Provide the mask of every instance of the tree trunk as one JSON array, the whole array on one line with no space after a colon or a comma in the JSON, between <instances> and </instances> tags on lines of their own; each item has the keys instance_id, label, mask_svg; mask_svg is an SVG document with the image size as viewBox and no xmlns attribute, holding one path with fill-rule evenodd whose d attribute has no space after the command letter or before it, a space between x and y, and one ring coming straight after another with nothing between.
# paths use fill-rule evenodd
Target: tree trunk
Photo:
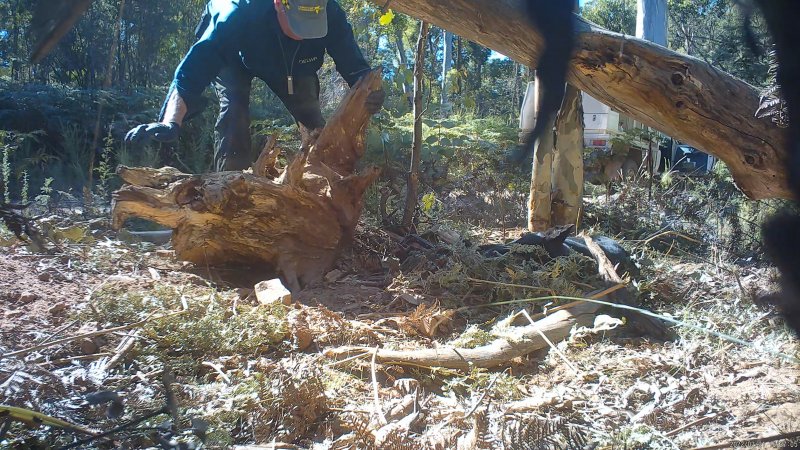
<instances>
[{"instance_id":1,"label":"tree trunk","mask_svg":"<svg viewBox=\"0 0 800 450\"><path fill-rule=\"evenodd\" d=\"M463 95L463 85L461 72L463 67L463 40L461 36L458 36L456 40L456 59L455 63L456 69L459 73L457 85L457 91L459 95Z\"/></svg>"},{"instance_id":2,"label":"tree trunk","mask_svg":"<svg viewBox=\"0 0 800 450\"><path fill-rule=\"evenodd\" d=\"M402 31L396 26L394 28L398 58L400 65L404 70L408 70L408 62L404 44ZM402 84L404 96L405 96L408 102L409 106L413 106L413 92L404 79L403 78Z\"/></svg>"},{"instance_id":3,"label":"tree trunk","mask_svg":"<svg viewBox=\"0 0 800 450\"><path fill-rule=\"evenodd\" d=\"M667 0L637 0L637 16L636 37L642 39L667 47ZM648 177L648 201L652 200L652 190L654 174L653 147L653 142L656 136L649 132L647 133L648 143L648 147L645 159Z\"/></svg>"},{"instance_id":4,"label":"tree trunk","mask_svg":"<svg viewBox=\"0 0 800 450\"><path fill-rule=\"evenodd\" d=\"M685 56L648 42L604 30L577 17L578 43L568 76L569 83L634 119L720 158L728 165L739 187L751 198L790 197L785 168L787 159L785 134L768 119L755 119L754 114L759 105L759 92L753 87L694 58ZM395 10L415 16L493 49L527 65L534 66L542 49L541 37L526 20L520 0L451 0L445 9L438 0L394 0L392 5Z\"/></svg>"},{"instance_id":5,"label":"tree trunk","mask_svg":"<svg viewBox=\"0 0 800 450\"><path fill-rule=\"evenodd\" d=\"M667 0L637 0L637 14L636 37L667 47Z\"/></svg>"},{"instance_id":6,"label":"tree trunk","mask_svg":"<svg viewBox=\"0 0 800 450\"><path fill-rule=\"evenodd\" d=\"M21 12L20 11L20 1L18 0L14 3L14 7L10 11L13 18L12 21L12 39L13 57L11 61L11 77L13 81L18 82L19 81L19 61L20 53L19 42L20 26L19 21Z\"/></svg>"},{"instance_id":7,"label":"tree trunk","mask_svg":"<svg viewBox=\"0 0 800 450\"><path fill-rule=\"evenodd\" d=\"M453 57L452 51L453 49L453 34L443 30L444 35L443 44L443 59L442 66L441 89L441 96L442 114L446 116L450 113L451 107L449 100L449 95L450 85L448 77L450 71L452 67Z\"/></svg>"},{"instance_id":8,"label":"tree trunk","mask_svg":"<svg viewBox=\"0 0 800 450\"><path fill-rule=\"evenodd\" d=\"M552 226L571 225L578 225L582 208L584 181L584 166L583 162L584 140L584 123L582 101L582 94L577 88L567 85L564 99L556 121L556 150L553 165L552 210Z\"/></svg>"},{"instance_id":9,"label":"tree trunk","mask_svg":"<svg viewBox=\"0 0 800 450\"><path fill-rule=\"evenodd\" d=\"M528 217L528 230L532 232L543 232L551 229L552 201L551 193L553 162L555 154L553 129L555 122L555 117L553 117L541 137L535 144L529 200ZM535 84L536 98L541 94L540 79L537 74ZM536 121L540 120L538 109L536 115ZM538 98L534 100L534 104L539 105Z\"/></svg>"},{"instance_id":10,"label":"tree trunk","mask_svg":"<svg viewBox=\"0 0 800 450\"><path fill-rule=\"evenodd\" d=\"M526 90L520 110L519 126L520 130L518 137L518 143L522 146L530 145L531 135L535 125L536 115L536 85L535 81L529 81L526 86Z\"/></svg>"},{"instance_id":11,"label":"tree trunk","mask_svg":"<svg viewBox=\"0 0 800 450\"><path fill-rule=\"evenodd\" d=\"M408 174L406 199L404 212L401 225L405 228L410 230L413 224L413 219L417 204L421 159L423 122L422 124L423 106L422 99L425 53L429 24L423 21L420 25L420 30L416 48L414 75L414 100L413 104L414 128L410 168Z\"/></svg>"},{"instance_id":12,"label":"tree trunk","mask_svg":"<svg viewBox=\"0 0 800 450\"><path fill-rule=\"evenodd\" d=\"M370 116L364 105L367 95L381 86L381 71L373 71L351 90L312 146L307 143L303 150L275 180L269 180L267 162L274 161L275 152L271 145L266 148L253 173L225 172L197 175L183 174L175 169L121 168L117 172L129 184L114 193L112 209L113 226L118 230L130 216L140 217L173 228L172 243L178 257L202 266L241 265L270 269L280 275L287 287L296 292L305 284L319 280L332 265L340 250L350 242L363 205L362 195L378 174L378 169L372 168L360 174L354 174L355 166L364 153L365 133Z\"/></svg>"},{"instance_id":13,"label":"tree trunk","mask_svg":"<svg viewBox=\"0 0 800 450\"><path fill-rule=\"evenodd\" d=\"M513 67L514 69L514 77L512 89L512 97L513 101L508 123L513 123L518 114L520 114L521 108L520 97L521 99L521 87L523 83L522 76L522 65L518 63L514 63Z\"/></svg>"}]
</instances>

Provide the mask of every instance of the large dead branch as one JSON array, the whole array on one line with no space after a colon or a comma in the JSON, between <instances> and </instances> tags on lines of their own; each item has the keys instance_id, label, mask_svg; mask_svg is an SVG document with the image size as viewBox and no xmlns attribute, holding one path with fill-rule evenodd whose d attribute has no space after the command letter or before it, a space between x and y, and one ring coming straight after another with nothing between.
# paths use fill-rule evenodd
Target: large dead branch
<instances>
[{"instance_id":1,"label":"large dead branch","mask_svg":"<svg viewBox=\"0 0 800 450\"><path fill-rule=\"evenodd\" d=\"M790 197L785 170L786 153L785 136L769 119L756 119L754 115L759 106L759 93L754 87L723 72L698 59L676 53L653 43L608 31L577 17L579 31L578 46L569 75L570 83L624 114L718 157L728 165L739 187L751 198ZM449 0L444 4L438 0L392 0L392 8L433 24L502 53L517 61L534 66L542 47L542 39L524 18L521 0ZM372 0L383 7L384 0Z\"/></svg>"},{"instance_id":2,"label":"large dead branch","mask_svg":"<svg viewBox=\"0 0 800 450\"><path fill-rule=\"evenodd\" d=\"M468 370L472 368L490 368L505 364L515 358L523 356L535 351L549 347L542 333L554 343L564 340L575 325L586 326L591 325L600 306L594 303L581 303L568 310L558 311L528 326L513 326L503 331L503 336L484 346L473 348L442 347L438 348L410 350L391 350L381 349L377 351L376 360L381 363L425 367L441 367L462 370ZM333 358L340 358L371 350L363 347L339 347L325 350L324 355Z\"/></svg>"}]
</instances>

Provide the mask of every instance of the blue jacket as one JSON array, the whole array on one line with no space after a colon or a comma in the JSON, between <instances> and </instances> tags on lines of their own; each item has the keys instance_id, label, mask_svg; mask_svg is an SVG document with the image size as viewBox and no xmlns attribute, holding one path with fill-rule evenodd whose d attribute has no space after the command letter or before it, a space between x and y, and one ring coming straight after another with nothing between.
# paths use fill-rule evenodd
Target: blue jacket
<instances>
[{"instance_id":1,"label":"blue jacket","mask_svg":"<svg viewBox=\"0 0 800 450\"><path fill-rule=\"evenodd\" d=\"M296 77L314 75L320 69L326 51L333 58L337 70L351 87L370 69L355 40L352 29L342 9L336 1L328 0L328 34L325 38L296 41L284 35L280 28L273 0L210 0L207 5L205 13L197 31L198 41L193 45L176 70L173 85L187 104L190 111L201 103L201 94L225 65L242 64L253 76L266 80L284 79L290 75Z\"/></svg>"}]
</instances>

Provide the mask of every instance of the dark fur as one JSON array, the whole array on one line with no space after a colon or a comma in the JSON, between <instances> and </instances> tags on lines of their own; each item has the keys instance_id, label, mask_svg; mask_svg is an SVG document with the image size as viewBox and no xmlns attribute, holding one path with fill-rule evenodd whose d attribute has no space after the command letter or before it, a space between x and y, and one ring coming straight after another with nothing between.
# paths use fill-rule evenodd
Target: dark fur
<instances>
[{"instance_id":1,"label":"dark fur","mask_svg":"<svg viewBox=\"0 0 800 450\"><path fill-rule=\"evenodd\" d=\"M0 221L2 221L8 229L14 233L17 238L23 241L27 241L26 236L30 236L35 233L28 219L23 216L19 211L24 210L29 205L22 205L8 204L0 202Z\"/></svg>"},{"instance_id":2,"label":"dark fur","mask_svg":"<svg viewBox=\"0 0 800 450\"><path fill-rule=\"evenodd\" d=\"M529 142L512 155L512 159L517 163L534 153L537 143L550 128L563 100L565 89L566 76L569 63L575 43L574 4L572 0L526 0L526 15L535 28L539 31L543 39L544 47L536 68L538 78L540 82L540 92L537 107L537 117Z\"/></svg>"},{"instance_id":3,"label":"dark fur","mask_svg":"<svg viewBox=\"0 0 800 450\"><path fill-rule=\"evenodd\" d=\"M545 127L551 122L560 108L564 96L566 77L569 62L575 42L573 2L569 0L528 0L526 10L528 17L541 34L544 40L544 48L537 66L537 75L541 83L541 90L538 107L538 115L532 137L534 141L540 139L545 131Z\"/></svg>"},{"instance_id":4,"label":"dark fur","mask_svg":"<svg viewBox=\"0 0 800 450\"><path fill-rule=\"evenodd\" d=\"M800 53L797 48L800 43L800 27L797 22L800 17L800 0L753 0L754 4L760 9L765 19L774 43L778 62L777 80L788 107L789 126L788 131L787 168L790 186L796 200L800 200ZM790 327L800 334L800 215L787 212L769 221L764 227L764 237L767 250L781 272L784 292L779 305Z\"/></svg>"}]
</instances>

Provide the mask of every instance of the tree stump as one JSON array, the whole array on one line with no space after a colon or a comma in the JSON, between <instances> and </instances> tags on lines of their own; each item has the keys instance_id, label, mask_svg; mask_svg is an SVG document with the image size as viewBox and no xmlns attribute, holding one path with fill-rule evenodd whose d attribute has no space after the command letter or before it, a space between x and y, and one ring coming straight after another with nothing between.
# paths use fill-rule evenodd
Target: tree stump
<instances>
[{"instance_id":1,"label":"tree stump","mask_svg":"<svg viewBox=\"0 0 800 450\"><path fill-rule=\"evenodd\" d=\"M363 206L363 194L380 172L374 167L355 174L357 161L364 155L366 129L371 116L363 104L369 93L381 87L381 71L373 71L352 88L314 142L305 141L298 156L281 172L275 167L278 151L274 138L270 141L253 167L253 172L224 172L204 174L186 174L170 167L160 169L119 167L117 172L128 185L113 193L112 226L118 230L129 217L141 217L172 228L172 243L178 258L201 265L217 266L240 265L263 267L265 272L276 272L292 291L300 290L303 285L317 281L331 268L341 249L350 243Z\"/></svg>"}]
</instances>

